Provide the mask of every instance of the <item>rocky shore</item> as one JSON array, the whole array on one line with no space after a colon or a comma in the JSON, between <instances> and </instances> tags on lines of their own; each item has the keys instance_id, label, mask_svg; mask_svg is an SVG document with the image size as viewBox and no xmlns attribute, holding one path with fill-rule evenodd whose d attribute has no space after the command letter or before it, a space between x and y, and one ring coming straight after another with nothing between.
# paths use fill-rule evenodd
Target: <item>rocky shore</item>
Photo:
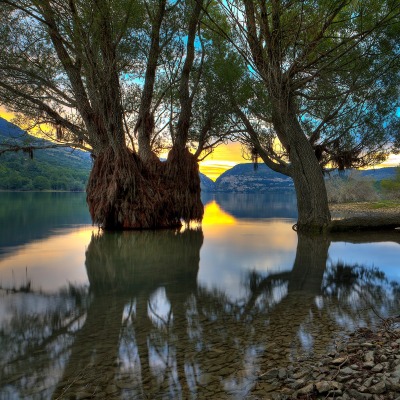
<instances>
[{"instance_id":1,"label":"rocky shore","mask_svg":"<svg viewBox=\"0 0 400 400\"><path fill-rule=\"evenodd\" d=\"M330 228L331 232L371 231L380 231L384 230L388 231L393 229L400 230L400 206L397 202L392 204L375 202L370 203L366 202L359 202L357 203L350 203L330 204L332 220Z\"/></svg>"},{"instance_id":2,"label":"rocky shore","mask_svg":"<svg viewBox=\"0 0 400 400\"><path fill-rule=\"evenodd\" d=\"M367 328L360 328L345 339L340 340L333 351L318 359L298 361L288 368L275 368L267 371L259 376L261 385L270 389L261 399L282 400L308 400L325 399L348 400L400 400L400 317L384 319L381 325L374 330Z\"/></svg>"},{"instance_id":3,"label":"rocky shore","mask_svg":"<svg viewBox=\"0 0 400 400\"><path fill-rule=\"evenodd\" d=\"M333 219L343 218L364 217L368 216L373 218L384 217L389 219L392 218L397 218L400 214L400 205L396 203L390 204L385 204L385 206L380 207L379 202L354 202L352 203L333 203L329 205L331 213Z\"/></svg>"}]
</instances>

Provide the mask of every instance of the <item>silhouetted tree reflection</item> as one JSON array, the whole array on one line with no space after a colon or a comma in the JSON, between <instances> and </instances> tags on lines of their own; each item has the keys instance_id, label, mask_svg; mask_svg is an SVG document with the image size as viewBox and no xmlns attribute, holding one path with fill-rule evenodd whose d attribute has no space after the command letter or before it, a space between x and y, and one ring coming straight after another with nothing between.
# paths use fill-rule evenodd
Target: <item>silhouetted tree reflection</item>
<instances>
[{"instance_id":1,"label":"silhouetted tree reflection","mask_svg":"<svg viewBox=\"0 0 400 400\"><path fill-rule=\"evenodd\" d=\"M203 241L203 233L199 230L188 229L180 233L172 231L112 232L93 236L86 253L86 267L94 301L89 311L85 326L76 337L69 360L64 372L64 378L54 397L85 392L98 394L102 392L115 397L133 396L139 398L144 395L143 383L157 391L179 393L184 390L185 377L175 377L177 371L184 375L184 369L178 367L180 357L174 345L180 325L185 325L185 305L184 300L186 293L195 291L200 258L200 251ZM89 337L92 344L87 346Z\"/></svg>"},{"instance_id":2,"label":"silhouetted tree reflection","mask_svg":"<svg viewBox=\"0 0 400 400\"><path fill-rule=\"evenodd\" d=\"M94 293L101 294L114 292L123 293L136 293L136 291L153 291L165 282L176 287L180 287L183 280L186 284L190 282L192 289L196 287L196 282L200 258L200 251L203 241L203 234L201 230L193 229L187 229L182 232L177 232L170 230L159 231L125 232L108 232L93 236L86 252L86 267L91 289Z\"/></svg>"},{"instance_id":3,"label":"silhouetted tree reflection","mask_svg":"<svg viewBox=\"0 0 400 400\"><path fill-rule=\"evenodd\" d=\"M73 342L75 334L84 326L89 305L91 301L87 288L80 288L71 286L55 295L50 295L39 293L18 293L12 295L12 302L8 302L10 296L3 297L2 301L9 307L10 320L2 321L0 332L0 398L28 398L32 397L43 398L50 398L55 386L63 373L64 361L68 356L70 347Z\"/></svg>"},{"instance_id":4,"label":"silhouetted tree reflection","mask_svg":"<svg viewBox=\"0 0 400 400\"><path fill-rule=\"evenodd\" d=\"M201 230L188 230L181 232L168 231L107 233L93 236L86 253L86 266L91 290L73 302L74 312L62 314L57 307L50 308L43 330L53 330L55 337L51 336L44 348L53 350L39 358L34 347L23 347L33 328L16 315L1 333L2 345L15 341L7 360L9 366L2 375L0 393L18 393L21 397L38 387L43 398L90 396L112 398L227 398L261 394L266 387L254 384L258 375L271 367L286 366L295 359L326 351L345 326L374 322L378 317L365 308L370 305L380 312L388 312L399 305L399 284L389 281L379 269L369 269L359 265L333 264L327 260L330 243L341 237L311 237L299 235L296 256L292 270L273 274L251 271L242 281L244 295L240 299L229 295L222 289L198 285L197 280L203 236ZM53 375L52 381L23 379L26 374L27 359L33 363L28 375L35 377L34 369L49 371L57 365L59 373ZM60 323L60 318L71 323L66 333L55 329Z\"/></svg>"}]
</instances>

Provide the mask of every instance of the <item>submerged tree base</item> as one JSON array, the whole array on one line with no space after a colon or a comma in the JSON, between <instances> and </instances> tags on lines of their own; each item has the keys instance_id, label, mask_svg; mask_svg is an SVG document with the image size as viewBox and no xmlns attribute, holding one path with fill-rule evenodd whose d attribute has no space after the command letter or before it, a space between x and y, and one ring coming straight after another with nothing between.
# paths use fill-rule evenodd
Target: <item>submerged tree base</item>
<instances>
[{"instance_id":1,"label":"submerged tree base","mask_svg":"<svg viewBox=\"0 0 400 400\"><path fill-rule=\"evenodd\" d=\"M110 149L96 156L87 187L87 201L93 223L108 230L147 229L161 229L182 227L182 221L188 222L192 220L201 221L204 210L200 196L200 180L197 162L191 154L186 150L180 153L175 152L165 163L157 160L148 165L142 162L137 155L126 149L117 154Z\"/></svg>"}]
</instances>

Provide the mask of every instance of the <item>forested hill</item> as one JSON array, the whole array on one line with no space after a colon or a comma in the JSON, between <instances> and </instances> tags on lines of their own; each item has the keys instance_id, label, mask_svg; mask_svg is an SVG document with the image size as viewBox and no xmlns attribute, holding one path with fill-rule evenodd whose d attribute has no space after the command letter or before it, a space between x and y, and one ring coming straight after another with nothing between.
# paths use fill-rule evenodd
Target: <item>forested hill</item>
<instances>
[{"instance_id":1,"label":"forested hill","mask_svg":"<svg viewBox=\"0 0 400 400\"><path fill-rule=\"evenodd\" d=\"M33 154L33 159L30 158L29 154L21 152L13 153L6 153L0 156L0 190L54 190L81 191L85 190L86 185L92 163L89 153L79 150L74 150L67 148L58 148L54 149L36 150ZM39 139L25 132L18 127L2 118L0 118L0 143L10 143L40 145L52 144L48 141L43 139ZM202 191L214 191L214 182L203 174L200 174Z\"/></svg>"},{"instance_id":2,"label":"forested hill","mask_svg":"<svg viewBox=\"0 0 400 400\"><path fill-rule=\"evenodd\" d=\"M0 190L54 190L83 191L85 187L91 167L91 161L90 154L83 151L66 148L54 148L56 149L35 150L31 159L29 154L21 152L11 153L5 153L0 156ZM0 143L9 142L9 143L39 145L51 144L47 140L35 138L11 123L1 118L0 119Z\"/></svg>"}]
</instances>

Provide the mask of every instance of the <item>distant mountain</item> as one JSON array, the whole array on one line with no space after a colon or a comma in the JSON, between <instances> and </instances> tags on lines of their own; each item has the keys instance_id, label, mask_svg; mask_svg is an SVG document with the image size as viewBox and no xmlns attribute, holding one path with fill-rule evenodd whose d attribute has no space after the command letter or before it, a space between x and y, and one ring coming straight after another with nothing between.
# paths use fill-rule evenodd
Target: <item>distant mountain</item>
<instances>
[{"instance_id":1,"label":"distant mountain","mask_svg":"<svg viewBox=\"0 0 400 400\"><path fill-rule=\"evenodd\" d=\"M52 149L35 150L32 161L27 153L20 152L3 154L0 158L0 190L40 190L44 189L51 190L59 190L80 191L84 190L92 165L90 154L84 151L67 148L56 148ZM52 144L48 140L37 138L29 134L18 127L2 118L0 118L0 143L39 146ZM206 192L210 192L214 191L214 182L205 175L200 173L201 185L202 191Z\"/></svg>"},{"instance_id":2,"label":"distant mountain","mask_svg":"<svg viewBox=\"0 0 400 400\"><path fill-rule=\"evenodd\" d=\"M391 179L395 178L396 174L396 171L397 167L384 167L386 168L370 169L366 170L358 171L359 172L361 176L372 178L374 180L379 181L385 179Z\"/></svg>"},{"instance_id":3,"label":"distant mountain","mask_svg":"<svg viewBox=\"0 0 400 400\"><path fill-rule=\"evenodd\" d=\"M89 153L81 150L61 147L61 148L38 150L34 152L34 157L41 161L50 162L50 163L54 162L59 166L76 167L86 169L91 169L91 158ZM1 142L41 146L48 145L54 144L48 140L39 138L29 134L15 125L0 117L0 139L6 139Z\"/></svg>"},{"instance_id":4,"label":"distant mountain","mask_svg":"<svg viewBox=\"0 0 400 400\"><path fill-rule=\"evenodd\" d=\"M203 192L214 192L215 190L215 182L213 181L205 175L201 173L200 172L200 176L201 190Z\"/></svg>"},{"instance_id":5,"label":"distant mountain","mask_svg":"<svg viewBox=\"0 0 400 400\"><path fill-rule=\"evenodd\" d=\"M257 193L263 193L278 190L294 190L294 185L291 178L271 170L264 164L260 164L255 171L253 164L247 163L243 163L235 166L221 175L214 184L215 192L222 192ZM368 177L376 181L395 178L396 172L396 167L386 167L388 168L371 169L367 170L357 171L360 176ZM330 174L331 176L337 174L337 171ZM211 191L211 185L209 191Z\"/></svg>"},{"instance_id":6,"label":"distant mountain","mask_svg":"<svg viewBox=\"0 0 400 400\"><path fill-rule=\"evenodd\" d=\"M235 192L250 193L252 192L261 193L279 189L293 189L294 187L293 182L291 178L276 172L267 167L265 164L259 164L257 169L255 171L253 164L247 163L239 164L222 174L215 182L215 190L218 192Z\"/></svg>"},{"instance_id":7,"label":"distant mountain","mask_svg":"<svg viewBox=\"0 0 400 400\"><path fill-rule=\"evenodd\" d=\"M3 154L0 158L0 190L53 190L84 191L92 165L90 154L84 151L65 148L35 150L32 161L28 154L20 152ZM291 178L273 171L264 164L260 163L255 171L252 163L245 163L237 165L224 173L214 182L205 175L200 173L201 186L202 192L224 192L261 193L279 190L293 190L294 186ZM18 127L0 117L0 143L11 143L41 146L52 143L48 140L36 138L22 130ZM396 167L385 168L359 171L360 174L378 181L395 177Z\"/></svg>"}]
</instances>

